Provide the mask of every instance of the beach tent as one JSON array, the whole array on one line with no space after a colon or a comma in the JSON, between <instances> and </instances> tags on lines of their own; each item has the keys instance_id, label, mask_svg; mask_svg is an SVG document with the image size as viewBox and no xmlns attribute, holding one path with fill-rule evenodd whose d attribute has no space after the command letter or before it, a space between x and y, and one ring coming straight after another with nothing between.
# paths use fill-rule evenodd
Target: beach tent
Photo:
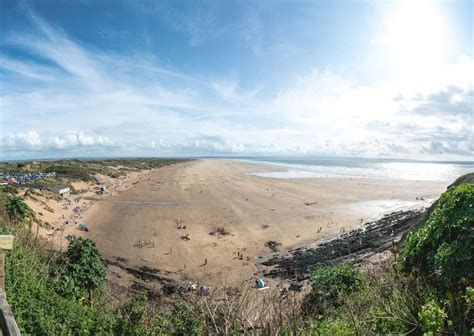
<instances>
[{"instance_id":1,"label":"beach tent","mask_svg":"<svg viewBox=\"0 0 474 336\"><path fill-rule=\"evenodd\" d=\"M257 279L259 280L256 280L257 287L261 289L265 287L265 284L263 280L261 279Z\"/></svg>"}]
</instances>

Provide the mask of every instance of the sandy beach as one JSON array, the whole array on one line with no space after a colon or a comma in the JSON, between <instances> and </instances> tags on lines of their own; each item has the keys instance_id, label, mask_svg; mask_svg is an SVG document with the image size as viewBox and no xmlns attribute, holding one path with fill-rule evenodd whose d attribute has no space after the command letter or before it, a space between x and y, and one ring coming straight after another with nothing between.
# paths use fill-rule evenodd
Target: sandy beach
<instances>
[{"instance_id":1,"label":"sandy beach","mask_svg":"<svg viewBox=\"0 0 474 336\"><path fill-rule=\"evenodd\" d=\"M115 178L104 175L98 173L95 177L99 184L90 182L78 181L70 183L76 192L63 198L53 194L41 192L25 189L22 193L26 203L35 213L41 225L33 221L32 231L37 232L44 239L52 243L54 248L64 251L67 249L69 242L67 238L68 235L84 236L84 232L78 231L78 226L84 222L83 218L93 204L102 198L117 195L129 189L138 181L143 178L143 172L132 172L123 177ZM99 192L101 186L105 187L107 191L104 194Z\"/></svg>"},{"instance_id":2,"label":"sandy beach","mask_svg":"<svg viewBox=\"0 0 474 336\"><path fill-rule=\"evenodd\" d=\"M82 221L90 227L90 232L82 234L95 240L101 252L108 259L125 258L127 264L135 267L146 266L161 270L181 279L186 278L213 286L226 285L237 286L254 278L256 257L272 251L266 244L270 240L278 243L277 248L284 249L299 246L325 238L390 212L404 208L418 208L427 206L444 191L448 183L436 181L419 181L327 178L323 179L275 179L248 175L245 173L266 172L272 168L236 161L214 160L198 160L173 165L142 174L128 189L102 198L92 202ZM209 234L218 228L223 228L226 234Z\"/></svg>"}]
</instances>

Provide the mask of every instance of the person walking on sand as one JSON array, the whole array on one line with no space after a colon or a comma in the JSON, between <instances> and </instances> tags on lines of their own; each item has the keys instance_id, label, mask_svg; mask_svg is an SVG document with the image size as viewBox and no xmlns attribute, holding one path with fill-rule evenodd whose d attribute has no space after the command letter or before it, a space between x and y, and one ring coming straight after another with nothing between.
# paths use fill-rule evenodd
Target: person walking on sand
<instances>
[{"instance_id":1,"label":"person walking on sand","mask_svg":"<svg viewBox=\"0 0 474 336\"><path fill-rule=\"evenodd\" d=\"M206 259L208 258L205 258L203 266L204 264L204 266L207 265L208 260Z\"/></svg>"}]
</instances>

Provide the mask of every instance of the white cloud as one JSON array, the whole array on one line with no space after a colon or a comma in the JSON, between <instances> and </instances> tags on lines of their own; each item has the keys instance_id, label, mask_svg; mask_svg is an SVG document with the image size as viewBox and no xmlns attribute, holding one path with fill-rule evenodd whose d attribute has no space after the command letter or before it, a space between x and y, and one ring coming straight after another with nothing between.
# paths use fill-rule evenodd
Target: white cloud
<instances>
[{"instance_id":1,"label":"white cloud","mask_svg":"<svg viewBox=\"0 0 474 336\"><path fill-rule=\"evenodd\" d=\"M111 140L104 136L94 137L83 132L65 132L65 133L53 136L40 136L35 130L22 133L10 133L1 139L2 141L2 149L7 151L16 152L41 151L56 151L75 150L86 147L99 148L112 148L116 145Z\"/></svg>"},{"instance_id":2,"label":"white cloud","mask_svg":"<svg viewBox=\"0 0 474 336\"><path fill-rule=\"evenodd\" d=\"M41 149L43 143L39 135L36 131L28 131L26 132L18 133L16 134L10 133L2 139L2 148L7 149L18 150L16 149L25 150L34 150Z\"/></svg>"},{"instance_id":3,"label":"white cloud","mask_svg":"<svg viewBox=\"0 0 474 336\"><path fill-rule=\"evenodd\" d=\"M262 95L260 88L245 91L236 79L226 78L208 80L164 67L153 57L145 54L126 56L97 51L72 39L34 14L30 13L39 33L32 35L16 34L8 37L8 42L53 62L55 67L15 60L0 54L0 68L8 74L15 74L14 78L8 77L9 85L3 88L2 123L2 157L16 157L20 151L26 156L53 153L65 155L87 154L96 151L109 155L128 154L240 154L311 154L418 157L468 157L474 154L472 119L474 64L472 59L463 56L458 63L432 69L428 76L414 76L403 81L376 86L362 85L346 72L314 68L307 75L299 76L284 89L277 93ZM41 81L43 85L31 85L31 78Z\"/></svg>"},{"instance_id":4,"label":"white cloud","mask_svg":"<svg viewBox=\"0 0 474 336\"><path fill-rule=\"evenodd\" d=\"M47 67L27 62L21 62L16 60L9 57L0 55L0 68L8 69L10 71L18 74L22 76L27 77L34 79L46 81L52 80L61 75Z\"/></svg>"}]
</instances>

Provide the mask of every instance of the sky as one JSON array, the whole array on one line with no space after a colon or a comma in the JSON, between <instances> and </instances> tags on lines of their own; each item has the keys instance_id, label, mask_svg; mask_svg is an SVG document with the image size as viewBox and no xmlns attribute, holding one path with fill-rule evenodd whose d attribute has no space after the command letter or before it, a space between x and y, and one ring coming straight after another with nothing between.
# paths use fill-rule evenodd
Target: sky
<instances>
[{"instance_id":1,"label":"sky","mask_svg":"<svg viewBox=\"0 0 474 336\"><path fill-rule=\"evenodd\" d=\"M382 157L435 160L474 160L474 3L470 1L216 1L67 0L20 1L0 0L0 160L71 157L154 156L327 156Z\"/></svg>"}]
</instances>

